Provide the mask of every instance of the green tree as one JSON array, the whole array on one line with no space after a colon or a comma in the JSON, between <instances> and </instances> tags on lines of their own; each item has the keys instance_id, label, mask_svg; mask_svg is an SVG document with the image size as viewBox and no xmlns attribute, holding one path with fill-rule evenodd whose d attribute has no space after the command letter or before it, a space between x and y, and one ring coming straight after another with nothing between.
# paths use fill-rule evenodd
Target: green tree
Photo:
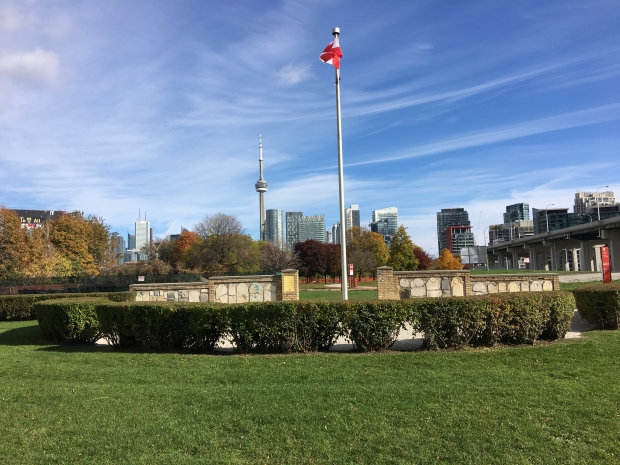
<instances>
[{"instance_id":1,"label":"green tree","mask_svg":"<svg viewBox=\"0 0 620 465\"><path fill-rule=\"evenodd\" d=\"M456 257L447 249L443 249L440 255L437 259L435 264L438 269L445 270L462 270L463 266L458 255Z\"/></svg>"},{"instance_id":2,"label":"green tree","mask_svg":"<svg viewBox=\"0 0 620 465\"><path fill-rule=\"evenodd\" d=\"M401 225L393 236L392 239L389 251L389 258L387 264L392 267L396 271L413 271L417 269L418 265L418 260L415 255L414 250L415 246L408 235L405 227Z\"/></svg>"}]
</instances>

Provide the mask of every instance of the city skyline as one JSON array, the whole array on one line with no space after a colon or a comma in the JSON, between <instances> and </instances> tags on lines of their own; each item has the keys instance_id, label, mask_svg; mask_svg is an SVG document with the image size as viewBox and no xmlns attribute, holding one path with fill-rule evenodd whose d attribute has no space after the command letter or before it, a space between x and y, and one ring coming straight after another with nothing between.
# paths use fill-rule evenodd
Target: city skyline
<instances>
[{"instance_id":1,"label":"city skyline","mask_svg":"<svg viewBox=\"0 0 620 465\"><path fill-rule=\"evenodd\" d=\"M620 29L620 8L610 1L491 2L412 2L396 0L388 8L377 2L358 0L303 2L240 1L217 3L194 0L135 2L28 2L5 0L0 6L0 201L6 208L75 210L103 217L112 231L130 232L137 209L147 209L154 236L161 237L194 227L204 216L220 212L235 215L254 239L259 238L256 191L256 136L261 130L267 154L263 164L269 185L264 208L323 213L328 226L339 221L334 71L317 57L332 39L331 28L340 27L342 114L345 205L359 204L365 213L395 204L412 241L437 256L436 211L458 205L469 212L475 242L482 245L485 227L501 222L505 207L520 202L541 210L548 204L571 209L575 192L620 191Z\"/></svg>"}]
</instances>

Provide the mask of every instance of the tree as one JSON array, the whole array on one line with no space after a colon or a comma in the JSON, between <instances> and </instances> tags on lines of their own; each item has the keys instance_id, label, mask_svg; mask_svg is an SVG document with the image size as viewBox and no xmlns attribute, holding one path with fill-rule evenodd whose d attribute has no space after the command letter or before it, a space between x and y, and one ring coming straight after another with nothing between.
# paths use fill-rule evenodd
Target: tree
<instances>
[{"instance_id":1,"label":"tree","mask_svg":"<svg viewBox=\"0 0 620 465\"><path fill-rule=\"evenodd\" d=\"M273 244L266 242L262 242L259 247L260 249L259 260L261 272L274 272L281 271L285 269L296 269L299 267L300 261L296 252L287 249L283 250Z\"/></svg>"},{"instance_id":2,"label":"tree","mask_svg":"<svg viewBox=\"0 0 620 465\"><path fill-rule=\"evenodd\" d=\"M446 247L441 253L435 264L438 269L445 270L461 270L463 267L460 260L460 256L457 255L456 258Z\"/></svg>"},{"instance_id":3,"label":"tree","mask_svg":"<svg viewBox=\"0 0 620 465\"><path fill-rule=\"evenodd\" d=\"M194 227L194 231L201 239L192 243L183 253L183 258L188 267L202 270L210 274L228 274L257 272L259 268L258 258L260 249L250 236L244 234L241 224L235 216L218 213L214 215L207 215Z\"/></svg>"},{"instance_id":4,"label":"tree","mask_svg":"<svg viewBox=\"0 0 620 465\"><path fill-rule=\"evenodd\" d=\"M96 275L106 263L106 252L109 248L109 228L102 219L94 216L85 217L81 212L70 213L61 216L51 223L49 237L62 266L63 273L69 272L72 276L89 275ZM65 269L68 261L70 269Z\"/></svg>"},{"instance_id":5,"label":"tree","mask_svg":"<svg viewBox=\"0 0 620 465\"><path fill-rule=\"evenodd\" d=\"M19 217L15 211L7 209L3 205L0 209L0 278L7 279L19 277L23 276L24 272L23 268L30 260L28 243L27 242L27 231L21 227L21 222Z\"/></svg>"},{"instance_id":6,"label":"tree","mask_svg":"<svg viewBox=\"0 0 620 465\"><path fill-rule=\"evenodd\" d=\"M190 247L201 239L197 233L183 229L178 239L174 242L173 249L172 260L172 264L175 265L183 261L183 257L185 253Z\"/></svg>"},{"instance_id":7,"label":"tree","mask_svg":"<svg viewBox=\"0 0 620 465\"><path fill-rule=\"evenodd\" d=\"M387 263L396 271L413 271L417 269L418 265L418 261L415 255L414 250L415 246L408 235L405 227L401 225L398 228L395 234L393 235L389 252L390 256Z\"/></svg>"},{"instance_id":8,"label":"tree","mask_svg":"<svg viewBox=\"0 0 620 465\"><path fill-rule=\"evenodd\" d=\"M322 243L312 239L311 239L295 244L295 251L299 257L300 263L299 270L301 275L307 277L311 277L322 274L324 268L323 261Z\"/></svg>"},{"instance_id":9,"label":"tree","mask_svg":"<svg viewBox=\"0 0 620 465\"><path fill-rule=\"evenodd\" d=\"M354 226L348 232L347 241L347 260L352 263L357 274L361 278L364 273L374 273L377 267L385 265L389 256L387 247L382 236L367 229Z\"/></svg>"},{"instance_id":10,"label":"tree","mask_svg":"<svg viewBox=\"0 0 620 465\"><path fill-rule=\"evenodd\" d=\"M415 256L418 261L418 270L428 270L432 269L433 265L433 260L428 254L428 253L418 246L414 246L414 252Z\"/></svg>"}]
</instances>

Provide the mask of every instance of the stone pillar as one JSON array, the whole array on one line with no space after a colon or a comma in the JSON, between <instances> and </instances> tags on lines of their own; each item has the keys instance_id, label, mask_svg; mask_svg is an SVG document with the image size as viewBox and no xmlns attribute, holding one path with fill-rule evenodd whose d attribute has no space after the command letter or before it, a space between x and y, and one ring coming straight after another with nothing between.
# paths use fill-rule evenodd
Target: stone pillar
<instances>
[{"instance_id":1,"label":"stone pillar","mask_svg":"<svg viewBox=\"0 0 620 465\"><path fill-rule=\"evenodd\" d=\"M385 266L377 268L377 280L378 300L400 300L400 295L397 288L397 284L394 275L393 268Z\"/></svg>"},{"instance_id":2,"label":"stone pillar","mask_svg":"<svg viewBox=\"0 0 620 465\"><path fill-rule=\"evenodd\" d=\"M592 254L592 249L589 241L581 241L580 246L580 251L581 271L595 271L593 267L594 264Z\"/></svg>"},{"instance_id":3,"label":"stone pillar","mask_svg":"<svg viewBox=\"0 0 620 465\"><path fill-rule=\"evenodd\" d=\"M297 270L287 269L289 270L284 270L277 274L276 279L276 292L278 301L295 301L299 300L299 276Z\"/></svg>"}]
</instances>

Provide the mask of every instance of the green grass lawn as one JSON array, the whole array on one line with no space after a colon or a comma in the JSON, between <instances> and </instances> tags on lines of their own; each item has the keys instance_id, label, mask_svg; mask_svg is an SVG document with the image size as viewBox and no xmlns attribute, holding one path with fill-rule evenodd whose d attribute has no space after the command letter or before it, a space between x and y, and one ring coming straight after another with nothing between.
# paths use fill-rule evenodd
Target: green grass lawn
<instances>
[{"instance_id":1,"label":"green grass lawn","mask_svg":"<svg viewBox=\"0 0 620 465\"><path fill-rule=\"evenodd\" d=\"M620 332L591 332L585 338L546 345L456 352L426 352L359 355L328 353L282 356L214 356L162 353L123 352L87 346L59 347L42 342L36 322L4 322L0 324L0 462L10 464L374 464L567 464L618 463L620 426Z\"/></svg>"},{"instance_id":2,"label":"green grass lawn","mask_svg":"<svg viewBox=\"0 0 620 465\"><path fill-rule=\"evenodd\" d=\"M300 300L342 300L342 292L340 288L335 290L300 290L299 296ZM376 300L378 297L376 290L352 290L348 289L348 300Z\"/></svg>"}]
</instances>

